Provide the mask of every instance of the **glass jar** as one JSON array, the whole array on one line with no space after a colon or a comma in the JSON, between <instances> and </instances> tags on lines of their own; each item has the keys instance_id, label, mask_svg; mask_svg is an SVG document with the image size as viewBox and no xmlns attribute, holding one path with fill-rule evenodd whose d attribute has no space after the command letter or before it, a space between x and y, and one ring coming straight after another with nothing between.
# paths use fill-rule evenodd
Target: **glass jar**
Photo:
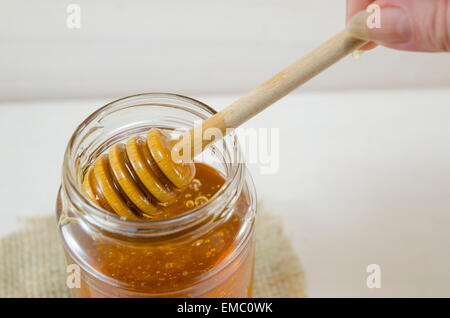
<instances>
[{"instance_id":1,"label":"glass jar","mask_svg":"<svg viewBox=\"0 0 450 318\"><path fill-rule=\"evenodd\" d=\"M68 264L75 264L79 270L81 283L72 290L75 297L251 297L254 262L254 233L256 209L255 191L253 183L243 162L236 135L230 134L205 151L199 160L206 163L221 173L226 181L218 192L209 199L207 203L175 217L156 221L135 221L124 219L97 206L84 196L80 186L87 169L97 157L115 143L123 141L133 135L141 135L155 127L164 130L175 137L192 126L199 120L203 120L216 113L212 108L198 101L179 95L155 93L132 96L117 100L103 107L88 117L75 131L67 146L63 165L62 182L58 195L56 208L59 232L62 239Z\"/></svg>"}]
</instances>

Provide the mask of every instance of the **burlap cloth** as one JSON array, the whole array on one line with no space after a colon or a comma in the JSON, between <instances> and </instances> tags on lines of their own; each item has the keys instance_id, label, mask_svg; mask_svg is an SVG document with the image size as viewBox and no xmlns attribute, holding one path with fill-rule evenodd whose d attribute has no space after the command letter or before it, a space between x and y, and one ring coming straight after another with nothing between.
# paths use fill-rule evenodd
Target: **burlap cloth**
<instances>
[{"instance_id":1,"label":"burlap cloth","mask_svg":"<svg viewBox=\"0 0 450 318\"><path fill-rule=\"evenodd\" d=\"M65 283L67 275L65 261L56 228L54 215L43 218L24 219L24 226L20 230L0 239L0 297L70 297L70 292ZM305 297L304 274L298 258L288 238L283 235L280 219L263 210L259 209L256 231L256 256L254 290L254 297Z\"/></svg>"}]
</instances>

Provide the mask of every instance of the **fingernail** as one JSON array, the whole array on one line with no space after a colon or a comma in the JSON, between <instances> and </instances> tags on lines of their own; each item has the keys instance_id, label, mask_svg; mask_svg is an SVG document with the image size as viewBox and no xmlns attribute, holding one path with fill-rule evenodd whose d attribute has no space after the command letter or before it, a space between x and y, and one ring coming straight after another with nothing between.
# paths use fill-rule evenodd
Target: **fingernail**
<instances>
[{"instance_id":1,"label":"fingernail","mask_svg":"<svg viewBox=\"0 0 450 318\"><path fill-rule=\"evenodd\" d=\"M374 13L367 13L366 11L362 11L356 14L350 21L347 27L348 31L357 37L369 40L390 43L404 43L409 41L411 37L411 31L412 31L410 19L406 12L400 8L392 8L390 7L381 9L380 13L379 24L377 25Z\"/></svg>"}]
</instances>

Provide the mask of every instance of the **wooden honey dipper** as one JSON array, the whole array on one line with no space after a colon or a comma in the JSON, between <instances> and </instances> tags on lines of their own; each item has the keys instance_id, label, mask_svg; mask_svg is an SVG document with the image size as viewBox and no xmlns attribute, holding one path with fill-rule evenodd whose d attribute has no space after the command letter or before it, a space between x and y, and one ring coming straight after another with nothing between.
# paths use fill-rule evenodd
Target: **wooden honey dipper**
<instances>
[{"instance_id":1,"label":"wooden honey dipper","mask_svg":"<svg viewBox=\"0 0 450 318\"><path fill-rule=\"evenodd\" d=\"M355 38L345 29L314 50L254 89L223 110L206 120L198 127L193 128L185 133L180 139L173 140L161 130L151 129L148 133L146 138L138 136L130 137L125 144L121 143L116 144L111 147L108 154L102 154L96 159L93 166L89 168L82 185L83 191L93 202L107 210L129 219L141 219L136 213L136 209L145 215L151 215L158 211L158 203L171 202L176 196L176 190L187 186L193 179L195 175L195 167L192 161L174 162L171 155L172 148L176 145L181 149L190 149L189 159L192 159L217 139L213 140L204 140L201 135L193 133L196 128L203 132L210 128L220 129L223 137L227 132L227 128L236 128L292 91L366 43L366 40ZM202 147L195 147L198 143Z\"/></svg>"}]
</instances>

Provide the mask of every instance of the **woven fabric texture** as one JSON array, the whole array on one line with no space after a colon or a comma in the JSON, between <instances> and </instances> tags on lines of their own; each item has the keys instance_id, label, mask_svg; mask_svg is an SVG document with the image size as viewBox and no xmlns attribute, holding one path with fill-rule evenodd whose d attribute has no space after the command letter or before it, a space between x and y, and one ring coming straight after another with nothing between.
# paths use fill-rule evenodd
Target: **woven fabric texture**
<instances>
[{"instance_id":1,"label":"woven fabric texture","mask_svg":"<svg viewBox=\"0 0 450 318\"><path fill-rule=\"evenodd\" d=\"M66 286L66 266L63 252L57 232L54 215L42 218L24 219L24 225L20 230L0 239L0 297L71 297L70 291ZM304 274L298 258L289 240L283 233L280 219L261 209L257 219L256 235L256 255L254 289L254 297L305 297Z\"/></svg>"}]
</instances>

